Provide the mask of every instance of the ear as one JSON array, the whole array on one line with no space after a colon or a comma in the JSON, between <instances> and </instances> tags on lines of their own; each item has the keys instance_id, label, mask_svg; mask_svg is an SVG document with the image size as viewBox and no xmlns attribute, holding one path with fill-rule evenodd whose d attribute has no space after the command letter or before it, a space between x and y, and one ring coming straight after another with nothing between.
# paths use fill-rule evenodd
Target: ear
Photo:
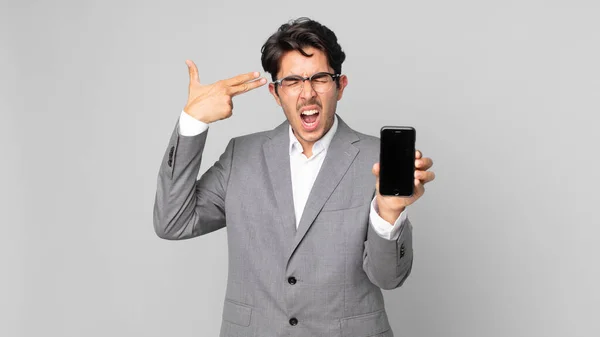
<instances>
[{"instance_id":1,"label":"ear","mask_svg":"<svg viewBox=\"0 0 600 337\"><path fill-rule=\"evenodd\" d=\"M339 86L337 94L337 98L338 102L342 98L344 90L348 83L348 79L346 75L341 75L339 79Z\"/></svg>"},{"instance_id":2,"label":"ear","mask_svg":"<svg viewBox=\"0 0 600 337\"><path fill-rule=\"evenodd\" d=\"M276 101L279 106L281 106L281 103L279 95L275 92L275 85L273 83L269 83L268 88L269 88L269 92L272 94Z\"/></svg>"}]
</instances>

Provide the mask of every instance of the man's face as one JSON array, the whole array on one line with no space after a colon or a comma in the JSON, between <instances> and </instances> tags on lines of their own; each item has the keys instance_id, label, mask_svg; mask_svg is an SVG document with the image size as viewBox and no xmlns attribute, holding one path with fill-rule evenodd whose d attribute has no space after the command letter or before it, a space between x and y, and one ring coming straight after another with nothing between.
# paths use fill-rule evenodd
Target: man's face
<instances>
[{"instance_id":1,"label":"man's face","mask_svg":"<svg viewBox=\"0 0 600 337\"><path fill-rule=\"evenodd\" d=\"M299 93L289 94L279 86L277 94L273 84L269 84L269 90L283 110L296 136L305 149L309 148L326 133L333 125L337 103L342 97L343 90L347 84L347 77L344 75L339 78L340 84L339 89L334 82L330 91L322 93L315 92L308 80L299 84L303 87ZM319 72L326 72L333 73L333 69L329 66L326 55L321 51L312 47L308 47L303 50L308 54L312 54L312 57L306 57L296 50L287 52L282 56L279 71L276 77L280 79L294 75L308 77Z\"/></svg>"}]
</instances>

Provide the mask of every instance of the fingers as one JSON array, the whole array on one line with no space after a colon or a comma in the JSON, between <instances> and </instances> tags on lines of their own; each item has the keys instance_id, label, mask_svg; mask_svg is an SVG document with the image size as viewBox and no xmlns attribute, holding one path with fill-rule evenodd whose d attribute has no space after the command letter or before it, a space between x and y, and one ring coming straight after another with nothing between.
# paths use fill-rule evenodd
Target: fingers
<instances>
[{"instance_id":1,"label":"fingers","mask_svg":"<svg viewBox=\"0 0 600 337\"><path fill-rule=\"evenodd\" d=\"M419 180L423 183L429 182L435 179L435 173L431 171L427 171L433 164L431 158L425 158L416 161L416 168L414 174L415 181ZM380 172L380 163L375 163L372 167L372 172L378 179Z\"/></svg>"},{"instance_id":2,"label":"fingers","mask_svg":"<svg viewBox=\"0 0 600 337\"><path fill-rule=\"evenodd\" d=\"M432 167L433 163L432 159L430 158L423 158L421 159L416 159L415 162L415 167L419 170L421 170L425 171Z\"/></svg>"},{"instance_id":3,"label":"fingers","mask_svg":"<svg viewBox=\"0 0 600 337\"><path fill-rule=\"evenodd\" d=\"M435 173L428 170L433 166L433 162L431 158L422 158L422 153L417 150L419 159L415 159L415 179L420 181L423 184L427 183L435 179Z\"/></svg>"},{"instance_id":4,"label":"fingers","mask_svg":"<svg viewBox=\"0 0 600 337\"><path fill-rule=\"evenodd\" d=\"M415 179L415 180L419 180L422 184L425 184L435 179L435 173L431 171L424 171L416 170L414 175Z\"/></svg>"},{"instance_id":5,"label":"fingers","mask_svg":"<svg viewBox=\"0 0 600 337\"><path fill-rule=\"evenodd\" d=\"M261 79L249 82L247 82L231 87L230 92L232 96L232 97L249 91L257 88L263 85L267 82L265 78L261 78Z\"/></svg>"},{"instance_id":6,"label":"fingers","mask_svg":"<svg viewBox=\"0 0 600 337\"><path fill-rule=\"evenodd\" d=\"M258 78L260 74L259 72L251 72L243 74L224 80L224 84L228 86L236 86L252 80Z\"/></svg>"},{"instance_id":7,"label":"fingers","mask_svg":"<svg viewBox=\"0 0 600 337\"><path fill-rule=\"evenodd\" d=\"M435 173L428 170L433 166L433 162L431 158L423 158L421 153L418 149L415 154L415 181L419 181L421 185L423 185L435 179Z\"/></svg>"},{"instance_id":8,"label":"fingers","mask_svg":"<svg viewBox=\"0 0 600 337\"><path fill-rule=\"evenodd\" d=\"M190 82L199 82L199 79L198 70L194 62L190 60L186 60L186 64L188 65L189 74L190 78Z\"/></svg>"},{"instance_id":9,"label":"fingers","mask_svg":"<svg viewBox=\"0 0 600 337\"><path fill-rule=\"evenodd\" d=\"M423 195L424 193L424 186L423 184L420 180L416 179L415 178L414 186L414 190L413 197L417 197L417 198Z\"/></svg>"}]
</instances>

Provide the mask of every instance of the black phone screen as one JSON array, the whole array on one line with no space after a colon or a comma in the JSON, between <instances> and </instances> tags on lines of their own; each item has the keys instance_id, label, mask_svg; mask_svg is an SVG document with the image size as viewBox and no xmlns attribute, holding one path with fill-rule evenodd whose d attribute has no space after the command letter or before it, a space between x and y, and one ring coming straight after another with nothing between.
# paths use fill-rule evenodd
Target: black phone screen
<instances>
[{"instance_id":1,"label":"black phone screen","mask_svg":"<svg viewBox=\"0 0 600 337\"><path fill-rule=\"evenodd\" d=\"M415 141L416 133L414 128L410 127L384 127L381 131L380 144L381 142L380 155L380 163L379 190L382 195L409 196L413 195L414 181Z\"/></svg>"}]
</instances>

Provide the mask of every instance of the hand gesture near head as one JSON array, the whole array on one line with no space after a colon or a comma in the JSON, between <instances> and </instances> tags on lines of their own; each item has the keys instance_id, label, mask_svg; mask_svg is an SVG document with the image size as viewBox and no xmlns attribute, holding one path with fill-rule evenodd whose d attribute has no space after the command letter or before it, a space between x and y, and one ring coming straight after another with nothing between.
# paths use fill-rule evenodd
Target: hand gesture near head
<instances>
[{"instance_id":1,"label":"hand gesture near head","mask_svg":"<svg viewBox=\"0 0 600 337\"><path fill-rule=\"evenodd\" d=\"M190 79L187 103L183 110L188 114L196 119L208 124L220 120L228 118L232 115L233 104L232 98L240 94L250 91L263 85L267 82L265 78L258 79L260 74L257 72L252 72L235 76L229 79L221 80L211 84L201 84L198 75L198 69L192 60L185 60L188 66Z\"/></svg>"}]
</instances>

